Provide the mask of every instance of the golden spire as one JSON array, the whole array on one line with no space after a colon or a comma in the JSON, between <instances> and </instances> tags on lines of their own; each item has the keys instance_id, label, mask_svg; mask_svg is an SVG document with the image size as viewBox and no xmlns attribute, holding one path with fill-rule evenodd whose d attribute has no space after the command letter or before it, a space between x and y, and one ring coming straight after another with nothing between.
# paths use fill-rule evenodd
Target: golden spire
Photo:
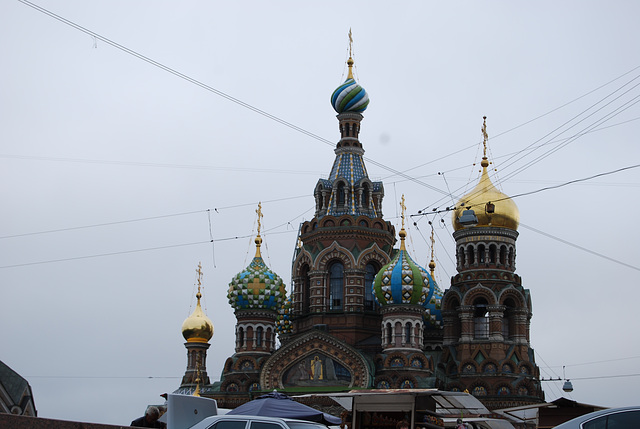
<instances>
[{"instance_id":1,"label":"golden spire","mask_svg":"<svg viewBox=\"0 0 640 429\"><path fill-rule=\"evenodd\" d=\"M483 137L483 157L481 162L481 166L484 168L488 167L489 163L487 157L487 147L488 137L486 125L486 116L484 116L483 119L483 125L481 130Z\"/></svg>"},{"instance_id":2,"label":"golden spire","mask_svg":"<svg viewBox=\"0 0 640 429\"><path fill-rule=\"evenodd\" d=\"M198 275L197 279L198 291L196 295L197 301L197 305L200 306L201 292L201 281L203 273L202 270L201 262L199 262L198 267L196 271Z\"/></svg>"},{"instance_id":3,"label":"golden spire","mask_svg":"<svg viewBox=\"0 0 640 429\"><path fill-rule=\"evenodd\" d=\"M435 247L434 230L432 223L431 226L431 238L430 236L431 244L431 260L429 264L430 272L432 278L435 282L434 272L436 265L435 261L434 260L434 245Z\"/></svg>"},{"instance_id":4,"label":"golden spire","mask_svg":"<svg viewBox=\"0 0 640 429\"><path fill-rule=\"evenodd\" d=\"M257 258L261 258L260 248L262 241L262 239L260 235L261 229L261 220L263 216L261 206L261 202L259 202L258 207L256 211L257 215L257 224L258 222L257 231L257 235L255 239L256 248L256 252L255 257Z\"/></svg>"},{"instance_id":5,"label":"golden spire","mask_svg":"<svg viewBox=\"0 0 640 429\"><path fill-rule=\"evenodd\" d=\"M354 79L352 69L354 62L352 58L352 49L353 41L351 27L348 34L349 40L349 58L347 62L349 70L348 71L348 79Z\"/></svg>"},{"instance_id":6,"label":"golden spire","mask_svg":"<svg viewBox=\"0 0 640 429\"><path fill-rule=\"evenodd\" d=\"M400 201L401 211L401 229L399 233L399 234L401 241L401 245L400 250L406 250L405 246L405 242L406 232L404 228L405 218L405 210L406 212L405 199L404 194L402 194L401 203Z\"/></svg>"}]
</instances>

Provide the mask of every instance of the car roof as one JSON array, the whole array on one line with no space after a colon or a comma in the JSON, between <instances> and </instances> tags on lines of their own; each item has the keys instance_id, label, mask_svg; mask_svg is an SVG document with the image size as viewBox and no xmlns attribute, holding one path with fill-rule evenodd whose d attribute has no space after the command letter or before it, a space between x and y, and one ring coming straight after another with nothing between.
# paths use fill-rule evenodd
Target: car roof
<instances>
[{"instance_id":1,"label":"car roof","mask_svg":"<svg viewBox=\"0 0 640 429\"><path fill-rule=\"evenodd\" d=\"M627 411L640 411L640 406L626 406L628 407L610 408L596 411L582 415L559 425L553 429L567 429L577 427L577 425L585 422L597 417Z\"/></svg>"},{"instance_id":2,"label":"car roof","mask_svg":"<svg viewBox=\"0 0 640 429\"><path fill-rule=\"evenodd\" d=\"M262 416L250 415L232 415L227 414L223 415L219 415L207 417L191 428L203 428L219 420L227 420L252 421L281 422L290 423L288 422L303 424L326 426L321 423L289 418L283 418Z\"/></svg>"}]
</instances>

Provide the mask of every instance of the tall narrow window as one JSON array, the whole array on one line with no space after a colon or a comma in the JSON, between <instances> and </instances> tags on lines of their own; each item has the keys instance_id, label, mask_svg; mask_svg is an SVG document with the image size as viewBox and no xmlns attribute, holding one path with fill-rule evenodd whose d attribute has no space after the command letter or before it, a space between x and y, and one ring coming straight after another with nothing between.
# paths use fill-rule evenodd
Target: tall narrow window
<instances>
[{"instance_id":1,"label":"tall narrow window","mask_svg":"<svg viewBox=\"0 0 640 429\"><path fill-rule=\"evenodd\" d=\"M344 206L345 204L345 187L344 183L340 182L338 185L337 192L337 205L340 206Z\"/></svg>"},{"instance_id":2,"label":"tall narrow window","mask_svg":"<svg viewBox=\"0 0 640 429\"><path fill-rule=\"evenodd\" d=\"M263 343L263 329L262 327L258 327L256 331L256 347L262 347Z\"/></svg>"},{"instance_id":3,"label":"tall narrow window","mask_svg":"<svg viewBox=\"0 0 640 429\"><path fill-rule=\"evenodd\" d=\"M342 263L337 262L331 265L330 270L329 289L330 297L329 295L330 310L342 310L343 308L344 273L344 269Z\"/></svg>"},{"instance_id":4,"label":"tall narrow window","mask_svg":"<svg viewBox=\"0 0 640 429\"><path fill-rule=\"evenodd\" d=\"M474 301L474 339L487 339L489 336L489 316L487 307L488 303L484 298L479 298Z\"/></svg>"},{"instance_id":5,"label":"tall narrow window","mask_svg":"<svg viewBox=\"0 0 640 429\"><path fill-rule=\"evenodd\" d=\"M366 182L363 186L362 191L362 207L365 209L369 209L370 202L369 193L369 186Z\"/></svg>"},{"instance_id":6,"label":"tall narrow window","mask_svg":"<svg viewBox=\"0 0 640 429\"><path fill-rule=\"evenodd\" d=\"M243 328L239 328L238 333L238 346L240 347L244 347L244 330Z\"/></svg>"},{"instance_id":7,"label":"tall narrow window","mask_svg":"<svg viewBox=\"0 0 640 429\"><path fill-rule=\"evenodd\" d=\"M475 255L474 248L471 244L467 247L468 263L470 265L474 264L475 260Z\"/></svg>"},{"instance_id":8,"label":"tall narrow window","mask_svg":"<svg viewBox=\"0 0 640 429\"><path fill-rule=\"evenodd\" d=\"M411 342L411 333L412 327L410 323L408 323L405 325L404 334L405 339L404 343L410 346Z\"/></svg>"},{"instance_id":9,"label":"tall narrow window","mask_svg":"<svg viewBox=\"0 0 640 429\"><path fill-rule=\"evenodd\" d=\"M373 293L373 282L378 270L377 270L375 265L371 263L366 265L365 272L365 286L364 284L365 292L365 298L364 305L366 311L372 311L376 309L375 299Z\"/></svg>"},{"instance_id":10,"label":"tall narrow window","mask_svg":"<svg viewBox=\"0 0 640 429\"><path fill-rule=\"evenodd\" d=\"M303 314L308 314L309 310L311 298L311 294L310 287L311 283L309 275L309 266L305 264L301 269L302 281L302 292L301 296L302 304L302 310Z\"/></svg>"},{"instance_id":11,"label":"tall narrow window","mask_svg":"<svg viewBox=\"0 0 640 429\"><path fill-rule=\"evenodd\" d=\"M478 247L478 262L481 263L485 263L485 259L486 257L485 252L486 254L485 246L482 244L481 243Z\"/></svg>"}]
</instances>

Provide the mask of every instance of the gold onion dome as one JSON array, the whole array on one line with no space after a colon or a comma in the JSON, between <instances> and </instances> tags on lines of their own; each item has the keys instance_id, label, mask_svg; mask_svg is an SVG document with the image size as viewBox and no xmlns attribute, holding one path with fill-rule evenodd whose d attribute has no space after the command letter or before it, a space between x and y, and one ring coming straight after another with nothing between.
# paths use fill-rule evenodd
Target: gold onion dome
<instances>
[{"instance_id":1,"label":"gold onion dome","mask_svg":"<svg viewBox=\"0 0 640 429\"><path fill-rule=\"evenodd\" d=\"M466 226L461 224L459 220L465 210L473 210L477 220L475 227L486 227L486 226L507 228L517 230L519 223L519 211L514 201L495 187L489 177L487 169L489 162L486 156L486 144L487 140L486 129L486 117L482 129L484 137L484 155L481 162L482 170L481 178L474 189L461 198L452 214L452 222L455 232L462 229Z\"/></svg>"},{"instance_id":2,"label":"gold onion dome","mask_svg":"<svg viewBox=\"0 0 640 429\"><path fill-rule=\"evenodd\" d=\"M182 336L189 342L207 342L213 337L214 327L211 321L204 313L201 307L200 301L201 295L200 291L196 294L197 300L197 304L193 313L187 318L185 320L182 325Z\"/></svg>"}]
</instances>

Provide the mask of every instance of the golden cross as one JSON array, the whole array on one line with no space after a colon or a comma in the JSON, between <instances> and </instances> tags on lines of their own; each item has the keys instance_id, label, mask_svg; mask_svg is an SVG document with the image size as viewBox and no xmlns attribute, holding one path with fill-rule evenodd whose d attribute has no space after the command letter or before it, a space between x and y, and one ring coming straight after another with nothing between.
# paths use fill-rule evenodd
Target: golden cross
<instances>
[{"instance_id":1,"label":"golden cross","mask_svg":"<svg viewBox=\"0 0 640 429\"><path fill-rule=\"evenodd\" d=\"M198 275L197 281L198 287L198 293L200 293L201 281L203 273L202 270L201 262L199 262L198 267L198 268L196 271Z\"/></svg>"},{"instance_id":2,"label":"golden cross","mask_svg":"<svg viewBox=\"0 0 640 429\"><path fill-rule=\"evenodd\" d=\"M434 229L432 224L431 226L431 239L430 237L431 243L431 261L435 260L434 259L434 247L435 243L434 234Z\"/></svg>"},{"instance_id":3,"label":"golden cross","mask_svg":"<svg viewBox=\"0 0 640 429\"><path fill-rule=\"evenodd\" d=\"M401 213L402 225L402 229L404 229L405 213L406 208L405 203L405 198L403 193L402 196L400 205L402 210Z\"/></svg>"},{"instance_id":4,"label":"golden cross","mask_svg":"<svg viewBox=\"0 0 640 429\"><path fill-rule=\"evenodd\" d=\"M257 235L260 236L261 226L261 219L263 216L261 208L261 202L259 202L258 207L258 208L256 211L258 219L257 220L258 224L257 231Z\"/></svg>"},{"instance_id":5,"label":"golden cross","mask_svg":"<svg viewBox=\"0 0 640 429\"><path fill-rule=\"evenodd\" d=\"M487 145L488 137L486 125L486 116L484 116L483 119L483 125L481 130L482 132L483 137L483 141L484 149L483 156L486 157Z\"/></svg>"}]
</instances>

